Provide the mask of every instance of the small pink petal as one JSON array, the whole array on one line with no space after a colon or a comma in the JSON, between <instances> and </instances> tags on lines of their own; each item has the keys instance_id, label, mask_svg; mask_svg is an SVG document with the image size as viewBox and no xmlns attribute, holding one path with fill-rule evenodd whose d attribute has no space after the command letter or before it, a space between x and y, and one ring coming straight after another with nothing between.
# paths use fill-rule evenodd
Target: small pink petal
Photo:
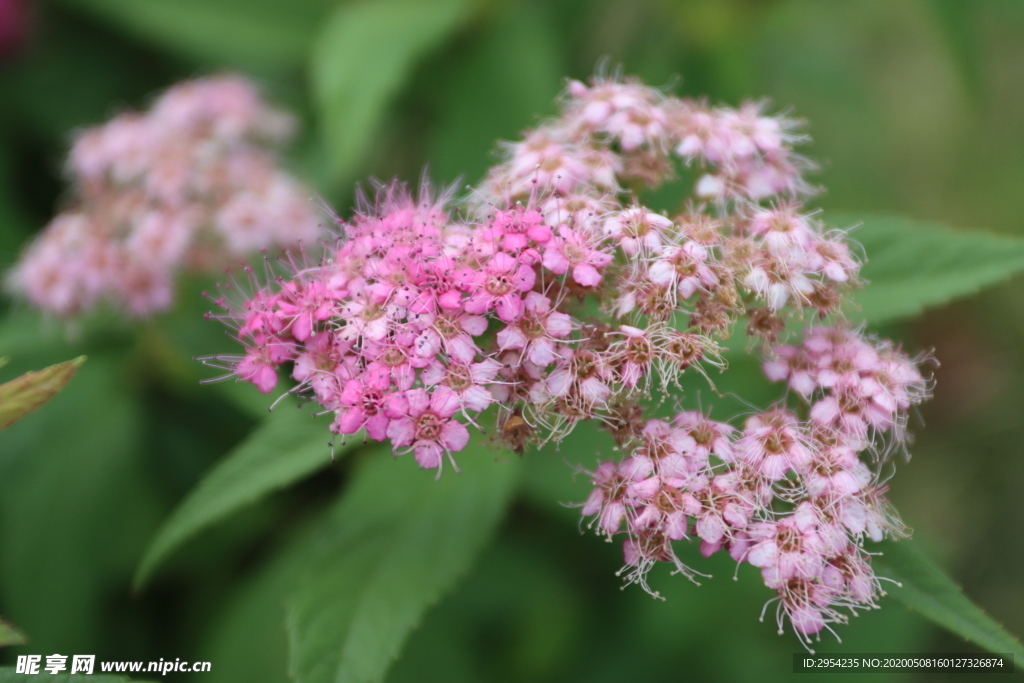
<instances>
[{"instance_id":1,"label":"small pink petal","mask_svg":"<svg viewBox=\"0 0 1024 683\"><path fill-rule=\"evenodd\" d=\"M441 464L443 456L443 450L436 442L421 440L414 447L415 459L422 469L437 469Z\"/></svg>"},{"instance_id":2,"label":"small pink petal","mask_svg":"<svg viewBox=\"0 0 1024 683\"><path fill-rule=\"evenodd\" d=\"M586 263L580 263L573 269L573 279L582 286L593 287L601 283L601 276L598 270L592 266Z\"/></svg>"},{"instance_id":3,"label":"small pink petal","mask_svg":"<svg viewBox=\"0 0 1024 683\"><path fill-rule=\"evenodd\" d=\"M481 316L463 315L458 318L458 322L462 329L468 334L472 336L480 336L486 331L488 324L486 318Z\"/></svg>"},{"instance_id":4,"label":"small pink petal","mask_svg":"<svg viewBox=\"0 0 1024 683\"><path fill-rule=\"evenodd\" d=\"M447 423L442 429L441 434L441 442L450 452L457 452L463 450L468 443L470 436L468 431L464 425L458 421L452 420Z\"/></svg>"},{"instance_id":5,"label":"small pink petal","mask_svg":"<svg viewBox=\"0 0 1024 683\"><path fill-rule=\"evenodd\" d=\"M461 403L458 394L448 387L442 385L435 388L430 397L430 409L436 414L441 417L447 418L454 414L459 408Z\"/></svg>"},{"instance_id":6,"label":"small pink petal","mask_svg":"<svg viewBox=\"0 0 1024 683\"><path fill-rule=\"evenodd\" d=\"M411 445L415 437L415 427L411 419L407 418L402 418L395 420L391 420L387 428L387 436L395 447L405 447Z\"/></svg>"},{"instance_id":7,"label":"small pink petal","mask_svg":"<svg viewBox=\"0 0 1024 683\"><path fill-rule=\"evenodd\" d=\"M378 442L383 441L388 437L388 428L391 421L384 413L378 413L367 420L365 426L367 434L373 439Z\"/></svg>"}]
</instances>

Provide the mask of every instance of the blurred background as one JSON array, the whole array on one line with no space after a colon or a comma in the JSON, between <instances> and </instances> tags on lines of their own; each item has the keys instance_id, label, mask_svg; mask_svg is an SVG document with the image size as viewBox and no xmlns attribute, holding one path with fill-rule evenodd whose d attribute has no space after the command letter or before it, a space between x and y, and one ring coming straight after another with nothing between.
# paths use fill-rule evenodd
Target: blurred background
<instances>
[{"instance_id":1,"label":"blurred background","mask_svg":"<svg viewBox=\"0 0 1024 683\"><path fill-rule=\"evenodd\" d=\"M586 79L602 61L681 94L732 104L763 97L805 121L813 142L800 150L822 165L812 181L826 189L812 205L847 215L888 212L969 229L1024 235L1024 7L1018 0L861 0L837 4L799 0L487 0L437 3L458 15L444 35L420 39L408 26L396 32L394 50L414 53L404 66L346 45L344 21L359 4L331 0L0 0L0 266L5 268L69 197L61 167L73 131L149 103L156 92L184 78L233 69L256 79L269 99L298 113L304 131L287 164L341 212L350 205L355 181L370 176L416 180L427 165L436 182L476 181L494 160L495 140L510 140L553 110L566 77ZM0 612L29 636L29 645L0 653L7 664L19 653L93 653L105 660L191 659L213 661L202 681L284 681L286 646L281 604L288 573L274 563L275 552L331 501L345 484L344 460L190 542L140 594L131 590L131 576L154 530L213 463L249 432L257 414L197 381L212 374L191 357L234 350L219 324L202 320L204 282L189 282L172 313L143 324L103 316L70 330L5 299L0 354L11 358L0 379L86 352L91 357L66 393L0 436ZM620 549L579 532L576 511L556 503L583 500L588 489L565 462L593 461L594 453L528 453L529 484L493 543L460 586L427 615L388 677L391 681L774 680L790 678L798 643L757 618L770 593L754 573L715 558L701 587L656 571L651 582L668 600L656 602L638 589L619 590ZM890 494L921 545L963 585L966 593L1015 634L1024 633L1024 419L1024 283L1018 280L879 332L939 358L936 397L921 410L910 462L900 465ZM818 651L971 652L971 647L889 600L840 630L842 645L826 634ZM321 82L330 69L347 90L326 94Z\"/></svg>"}]
</instances>

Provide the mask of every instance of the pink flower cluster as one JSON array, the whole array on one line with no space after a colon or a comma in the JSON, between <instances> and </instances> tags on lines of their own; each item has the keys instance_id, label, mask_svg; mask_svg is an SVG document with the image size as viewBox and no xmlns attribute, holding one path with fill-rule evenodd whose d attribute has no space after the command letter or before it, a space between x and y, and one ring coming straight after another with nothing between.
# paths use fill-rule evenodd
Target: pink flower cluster
<instances>
[{"instance_id":1,"label":"pink flower cluster","mask_svg":"<svg viewBox=\"0 0 1024 683\"><path fill-rule=\"evenodd\" d=\"M382 190L375 207L342 224L344 236L328 247L319 264L294 268L290 278L260 290L237 307L225 296L219 300L249 347L244 358L218 357L233 374L268 394L276 386L278 366L291 361L298 391L309 391L325 409L336 415L331 431L347 436L364 428L371 439L390 440L397 453L412 452L420 467L436 469L466 446L470 436L463 422L475 425L476 416L495 402L520 411L531 393L583 402L593 411L608 399L611 367L595 369L593 382L575 367L584 356L582 326L562 310L570 287L595 289L613 257L600 248L598 236L563 225L553 230L538 211L517 206L496 210L476 223L453 219L440 199L432 200L425 189L417 202L399 185Z\"/></svg>"},{"instance_id":2,"label":"pink flower cluster","mask_svg":"<svg viewBox=\"0 0 1024 683\"><path fill-rule=\"evenodd\" d=\"M770 380L788 380L791 389L810 404L805 420L783 403L748 417L742 430L712 421L699 412L680 412L669 422L655 419L637 424L619 440L627 456L620 462L603 462L593 474L594 489L581 513L594 516L598 531L609 536L623 534L627 581L646 586L646 573L658 561L672 562L678 572L692 577L693 571L681 562L673 550L673 541L696 539L705 558L725 548L735 560L758 567L767 586L777 591L779 627L785 614L803 639L847 618L838 608L859 609L875 607L880 589L862 542L905 535L904 528L887 501L879 466L887 454L886 444L901 441L908 408L926 398L929 386L913 361L886 342L873 342L841 326L810 328L799 346L776 346L764 368Z\"/></svg>"},{"instance_id":3,"label":"pink flower cluster","mask_svg":"<svg viewBox=\"0 0 1024 683\"><path fill-rule=\"evenodd\" d=\"M759 200L782 196L803 196L812 191L801 175L813 165L792 151L792 146L806 138L796 132L800 122L785 117L764 115L765 103L746 102L738 109L709 106L707 102L667 96L636 81L598 77L590 86L576 80L569 83L561 116L530 132L522 143L510 145L508 162L496 168L485 185L493 191L514 195L529 194L535 185L568 194L580 186L615 192L638 183L654 187L674 175L672 156L703 170L694 190L698 198L721 200Z\"/></svg>"},{"instance_id":4,"label":"pink flower cluster","mask_svg":"<svg viewBox=\"0 0 1024 683\"><path fill-rule=\"evenodd\" d=\"M907 411L929 393L918 366L891 344L855 333L842 318L842 305L860 270L842 231L828 229L800 203L810 189L800 173L809 165L791 151L801 138L790 119L766 115L763 105L748 103L737 110L671 97L631 80L600 78L589 84L570 82L560 115L505 146L505 155L455 213L450 193L411 195L401 184L384 185L323 243L323 254L282 262L282 275L245 293L230 285L216 301L246 348L246 354L205 359L268 394L276 388L282 366L298 384L290 391L310 396L335 417L332 432L390 442L396 455L412 452L419 466L440 471L466 444L487 410L495 421L494 437L521 455L526 447L563 439L582 420L610 430L625 457L602 464L592 474L594 490L582 510L606 536L622 535L628 580L646 586L646 572L661 560L692 576L673 550L673 542L697 538L705 556L726 548L735 559L761 568L766 585L777 591L780 609L803 639L844 618L837 608L872 606L879 587L861 540L902 532L886 501L881 467L893 444L903 443ZM684 372L724 368L720 345L743 318L751 347L765 352L767 376L794 389L788 399L748 418L741 429L686 410L667 420L644 418L651 395L669 396ZM700 167L701 173L680 211L666 215L644 204L641 192L673 177L679 163ZM823 321L797 345L781 344L783 337L809 317Z\"/></svg>"},{"instance_id":5,"label":"pink flower cluster","mask_svg":"<svg viewBox=\"0 0 1024 683\"><path fill-rule=\"evenodd\" d=\"M71 150L68 169L77 193L75 205L57 216L24 254L9 278L9 286L39 308L59 316L82 315L104 300L134 316L146 316L169 307L173 300L173 282L177 270L210 272L223 268L234 259L269 247L293 245L302 240L316 240L319 230L317 216L310 205L308 191L278 167L271 149L288 139L294 124L288 116L265 107L252 84L235 76L218 76L179 84L158 98L148 113L122 113L103 126L80 132Z\"/></svg>"}]
</instances>

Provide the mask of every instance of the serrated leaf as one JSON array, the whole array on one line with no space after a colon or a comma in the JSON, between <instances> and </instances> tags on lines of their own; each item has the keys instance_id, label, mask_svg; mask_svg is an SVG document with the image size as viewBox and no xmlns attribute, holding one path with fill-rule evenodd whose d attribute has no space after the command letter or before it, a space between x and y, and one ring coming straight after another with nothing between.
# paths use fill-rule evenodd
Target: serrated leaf
<instances>
[{"instance_id":1,"label":"serrated leaf","mask_svg":"<svg viewBox=\"0 0 1024 683\"><path fill-rule=\"evenodd\" d=\"M292 401L281 405L242 443L217 464L202 480L162 526L151 542L136 572L135 587L140 587L160 564L183 543L203 530L269 494L301 479L330 463L328 419L311 419L308 412L298 410ZM340 447L334 455L344 452L347 447Z\"/></svg>"},{"instance_id":2,"label":"serrated leaf","mask_svg":"<svg viewBox=\"0 0 1024 683\"><path fill-rule=\"evenodd\" d=\"M493 453L477 442L458 455L463 474L447 471L440 481L433 481L432 473L418 469L407 457L396 463L386 456L375 457L362 468L332 515L331 522L315 540L314 553L301 583L287 604L291 673L300 683L380 681L409 634L431 604L452 588L496 529L516 488L520 467L518 462L496 462Z\"/></svg>"},{"instance_id":3,"label":"serrated leaf","mask_svg":"<svg viewBox=\"0 0 1024 683\"><path fill-rule=\"evenodd\" d=\"M993 653L1012 653L1018 663L1024 660L1024 645L991 617L964 595L961 588L910 541L884 542L882 555L872 559L876 574L899 581L901 586L886 589L889 595L940 626Z\"/></svg>"},{"instance_id":4,"label":"serrated leaf","mask_svg":"<svg viewBox=\"0 0 1024 683\"><path fill-rule=\"evenodd\" d=\"M387 106L420 60L472 15L474 0L435 0L429 3L416 0L364 0L339 6L316 39L311 58L311 84L329 157L328 172L332 178L338 179L354 171L371 147Z\"/></svg>"},{"instance_id":5,"label":"serrated leaf","mask_svg":"<svg viewBox=\"0 0 1024 683\"><path fill-rule=\"evenodd\" d=\"M75 359L50 366L39 371L28 372L15 379L0 385L0 429L6 428L39 408L54 397L69 383L85 360L85 355Z\"/></svg>"},{"instance_id":6,"label":"serrated leaf","mask_svg":"<svg viewBox=\"0 0 1024 683\"><path fill-rule=\"evenodd\" d=\"M310 39L333 3L325 0L63 0L68 4L83 9L137 36L194 59L246 68L279 70L296 67L304 63Z\"/></svg>"},{"instance_id":7,"label":"serrated leaf","mask_svg":"<svg viewBox=\"0 0 1024 683\"><path fill-rule=\"evenodd\" d=\"M838 226L863 222L849 237L863 246L867 259L861 274L869 283L856 297L862 316L873 325L915 315L929 308L940 306L952 300L972 295L984 288L1006 280L1024 271L1024 239L976 230L958 230L936 224L887 215L850 216L827 214L827 221Z\"/></svg>"},{"instance_id":8,"label":"serrated leaf","mask_svg":"<svg viewBox=\"0 0 1024 683\"><path fill-rule=\"evenodd\" d=\"M4 647L25 644L26 640L23 634L5 621L0 618L0 647Z\"/></svg>"},{"instance_id":9,"label":"serrated leaf","mask_svg":"<svg viewBox=\"0 0 1024 683\"><path fill-rule=\"evenodd\" d=\"M125 676L101 674L74 674L62 673L54 675L47 673L43 668L46 662L45 656L41 661L39 674L32 675L17 673L14 667L0 667L0 683L27 683L40 680L41 675L43 680L54 683L148 683L139 679L131 679ZM70 668L70 656L66 663Z\"/></svg>"}]
</instances>

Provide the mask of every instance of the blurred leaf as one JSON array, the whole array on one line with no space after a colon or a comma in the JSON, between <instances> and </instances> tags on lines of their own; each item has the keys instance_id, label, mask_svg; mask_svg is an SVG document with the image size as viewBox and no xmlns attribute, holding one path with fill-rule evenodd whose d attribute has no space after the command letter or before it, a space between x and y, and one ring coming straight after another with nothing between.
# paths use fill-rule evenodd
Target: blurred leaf
<instances>
[{"instance_id":1,"label":"blurred leaf","mask_svg":"<svg viewBox=\"0 0 1024 683\"><path fill-rule=\"evenodd\" d=\"M0 385L0 429L6 428L39 408L59 393L73 378L86 357L81 355L75 359L47 367L42 370L26 373L15 379Z\"/></svg>"},{"instance_id":2,"label":"blurred leaf","mask_svg":"<svg viewBox=\"0 0 1024 683\"><path fill-rule=\"evenodd\" d=\"M495 160L485 152L492 151L499 139L516 140L523 129L536 123L538 115L554 113L554 98L563 87L564 70L559 49L562 38L542 5L530 3L505 3L500 15L489 19L487 29L473 33L471 45L447 57L437 80L429 83L441 102L435 137L430 146L431 171L437 179L450 182L460 177L476 183Z\"/></svg>"},{"instance_id":3,"label":"blurred leaf","mask_svg":"<svg viewBox=\"0 0 1024 683\"><path fill-rule=\"evenodd\" d=\"M495 462L491 451L478 440L458 456L464 473L446 472L440 481L432 481L432 473L418 469L410 457L396 463L384 456L373 457L358 474L332 516L332 523L315 539L314 554L301 584L287 605L291 674L302 683L326 681L380 681L410 632L427 610L465 574L474 558L495 531L514 493L519 471L518 462Z\"/></svg>"},{"instance_id":4,"label":"blurred leaf","mask_svg":"<svg viewBox=\"0 0 1024 683\"><path fill-rule=\"evenodd\" d=\"M281 70L300 66L305 60L311 35L315 33L332 3L328 0L63 0L66 4L83 9L139 37L198 60L249 68Z\"/></svg>"},{"instance_id":5,"label":"blurred leaf","mask_svg":"<svg viewBox=\"0 0 1024 683\"><path fill-rule=\"evenodd\" d=\"M364 0L339 6L317 37L312 53L311 84L329 157L328 170L330 177L338 180L354 171L372 145L388 105L423 56L442 42L470 17L474 8L474 0L437 0L428 3L415 0Z\"/></svg>"},{"instance_id":6,"label":"blurred leaf","mask_svg":"<svg viewBox=\"0 0 1024 683\"><path fill-rule=\"evenodd\" d=\"M25 644L26 640L24 635L4 620L0 620L0 647L2 647Z\"/></svg>"},{"instance_id":7,"label":"blurred leaf","mask_svg":"<svg viewBox=\"0 0 1024 683\"><path fill-rule=\"evenodd\" d=\"M829 221L839 225L863 222L862 226L851 232L851 238L863 246L867 259L861 274L870 283L856 297L864 318L873 325L915 315L926 309L942 305L954 299L968 296L1024 271L1024 239L979 231L956 230L940 225L894 216L882 215L854 217L830 214Z\"/></svg>"},{"instance_id":8,"label":"blurred leaf","mask_svg":"<svg viewBox=\"0 0 1024 683\"><path fill-rule=\"evenodd\" d=\"M140 679L131 679L125 676L101 674L73 674L64 673L53 675L47 673L44 668L46 661L44 656L40 663L40 674L32 675L15 673L15 667L0 667L0 683L26 683L39 680L42 675L44 680L54 683L146 683ZM69 669L71 661L70 657L66 663Z\"/></svg>"},{"instance_id":9,"label":"blurred leaf","mask_svg":"<svg viewBox=\"0 0 1024 683\"><path fill-rule=\"evenodd\" d=\"M288 683L288 670L287 636L284 626L286 596L293 590L306 558L308 532L290 535L287 547L274 553L257 573L238 583L223 612L212 623L201 641L205 648L197 655L198 659L217 663L210 672L201 677L209 683L234 683L238 681L249 683Z\"/></svg>"},{"instance_id":10,"label":"blurred leaf","mask_svg":"<svg viewBox=\"0 0 1024 683\"><path fill-rule=\"evenodd\" d=\"M63 158L76 128L101 122L113 114L148 100L152 92L195 70L195 66L176 64L156 49L137 40L121 40L116 27L98 26L93 17L74 6L67 7L76 0L66 0L65 6L46 2L44 20L40 21L30 50L8 68L0 69L0 92L4 92L4 107L0 109L0 130L6 139L0 143L13 157L11 167L0 168L1 184L6 183L13 203L0 211L0 223L9 218L12 226L21 228L17 233L0 237L0 242L10 243L12 237L25 238L44 224L54 208L64 208L64 202L54 203L62 186ZM26 162L26 154L39 160Z\"/></svg>"},{"instance_id":11,"label":"blurred leaf","mask_svg":"<svg viewBox=\"0 0 1024 683\"><path fill-rule=\"evenodd\" d=\"M0 138L0 267L5 269L15 261L22 247L22 241L32 232L32 221L26 216L22 202L23 198L17 188L16 179L17 171L13 162L11 146L4 139ZM4 83L0 83L0 88L6 89ZM8 130L13 127L3 123Z\"/></svg>"},{"instance_id":12,"label":"blurred leaf","mask_svg":"<svg viewBox=\"0 0 1024 683\"><path fill-rule=\"evenodd\" d=\"M965 3L959 0L931 0L929 4L941 34L947 45L950 55L969 94L976 99L981 95L983 81L980 59L981 55L975 36L977 25L977 9L973 3Z\"/></svg>"},{"instance_id":13,"label":"blurred leaf","mask_svg":"<svg viewBox=\"0 0 1024 683\"><path fill-rule=\"evenodd\" d=\"M518 521L507 526L481 555L473 571L442 604L431 610L409 641L387 678L388 683L422 683L524 681L563 680L565 656L587 641L590 617L614 611L614 606L604 602L592 603L577 571L582 557L571 552L581 540L590 544L592 538L580 539L571 525L532 525ZM617 592L613 576L608 587ZM612 576L615 566L608 565L608 574ZM445 667L437 667L437 661L445 661ZM573 676L568 680L592 680Z\"/></svg>"},{"instance_id":14,"label":"blurred leaf","mask_svg":"<svg viewBox=\"0 0 1024 683\"><path fill-rule=\"evenodd\" d=\"M873 563L877 574L896 580L902 585L889 590L889 595L944 628L993 653L1012 653L1018 663L1024 660L1024 645L963 594L961 588L910 541L883 543L883 554L874 558Z\"/></svg>"},{"instance_id":15,"label":"blurred leaf","mask_svg":"<svg viewBox=\"0 0 1024 683\"><path fill-rule=\"evenodd\" d=\"M0 549L0 583L6 616L31 636L36 652L101 652L104 635L99 623L105 598L123 595L127 578L160 519L159 498L143 466L144 451L140 447L142 406L137 397L127 393L121 381L120 354L92 353L73 383L42 412L0 433Z\"/></svg>"},{"instance_id":16,"label":"blurred leaf","mask_svg":"<svg viewBox=\"0 0 1024 683\"><path fill-rule=\"evenodd\" d=\"M38 357L28 358L41 353L52 356L53 361L71 354L57 355L70 348L65 338L57 331L52 329L48 332L44 330L44 324L39 313L32 310L22 309L9 312L2 320L0 327L0 349L7 358L14 359L15 363L22 362L28 363L28 367L32 367L32 361L39 361ZM47 362L45 358L40 364Z\"/></svg>"},{"instance_id":17,"label":"blurred leaf","mask_svg":"<svg viewBox=\"0 0 1024 683\"><path fill-rule=\"evenodd\" d=\"M150 544L137 570L134 582L137 588L142 586L159 564L183 543L204 529L269 494L301 479L328 464L329 444L328 419L311 419L307 412L297 409L294 403L289 401L280 406L241 444L216 465L164 523Z\"/></svg>"},{"instance_id":18,"label":"blurred leaf","mask_svg":"<svg viewBox=\"0 0 1024 683\"><path fill-rule=\"evenodd\" d=\"M168 381L183 391L191 391L205 383L210 383L200 389L204 394L218 394L243 413L260 420L266 417L270 399L257 391L253 385L230 375L223 381L216 381L216 377L226 374L220 368L212 369L197 359L207 356L237 352L242 344L221 321L208 319L205 314L209 309L209 302L202 294L213 285L208 279L201 277L183 277L178 284L178 300L173 308L147 324L141 332L145 337L145 348L151 354Z\"/></svg>"},{"instance_id":19,"label":"blurred leaf","mask_svg":"<svg viewBox=\"0 0 1024 683\"><path fill-rule=\"evenodd\" d=\"M608 432L591 423L580 423L560 445L549 444L538 451L527 451L524 455L524 496L540 508L572 523L580 520L579 509L573 505L585 502L592 489L590 477L575 468L594 472L601 461L620 458L613 440Z\"/></svg>"}]
</instances>

